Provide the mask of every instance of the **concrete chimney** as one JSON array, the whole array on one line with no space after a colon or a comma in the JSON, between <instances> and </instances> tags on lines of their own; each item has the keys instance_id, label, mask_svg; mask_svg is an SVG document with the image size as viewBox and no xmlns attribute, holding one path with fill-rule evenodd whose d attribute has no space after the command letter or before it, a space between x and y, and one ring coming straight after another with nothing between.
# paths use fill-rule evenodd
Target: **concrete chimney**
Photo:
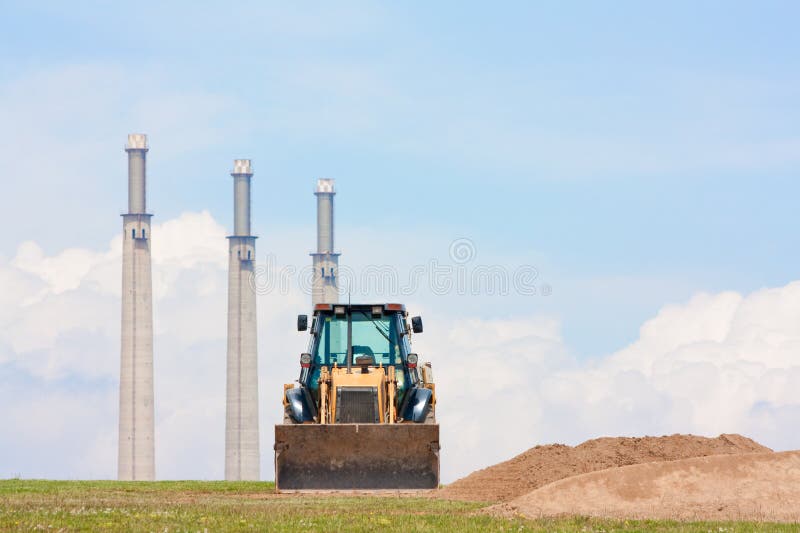
<instances>
[{"instance_id":1,"label":"concrete chimney","mask_svg":"<svg viewBox=\"0 0 800 533\"><path fill-rule=\"evenodd\" d=\"M317 251L311 254L314 269L312 285L312 307L319 303L338 303L338 259L340 254L334 252L334 201L335 191L333 179L319 179L314 193L317 198Z\"/></svg>"},{"instance_id":2,"label":"concrete chimney","mask_svg":"<svg viewBox=\"0 0 800 533\"><path fill-rule=\"evenodd\" d=\"M128 156L128 213L123 214L122 307L118 471L118 480L155 480L154 454L153 334L152 313L152 286L150 244L152 215L146 213L146 154L148 150L146 134L129 134L126 149Z\"/></svg>"},{"instance_id":3,"label":"concrete chimney","mask_svg":"<svg viewBox=\"0 0 800 533\"><path fill-rule=\"evenodd\" d=\"M235 160L231 174L234 180L234 234L228 237L229 248L227 376L225 479L231 481L260 479L260 464L258 408L257 343L256 326L256 295L254 286L251 282L254 274L255 250L255 236L250 235L250 210L251 204L250 185L252 174L250 160Z\"/></svg>"},{"instance_id":4,"label":"concrete chimney","mask_svg":"<svg viewBox=\"0 0 800 533\"><path fill-rule=\"evenodd\" d=\"M239 236L249 236L250 232L250 210L251 206L250 187L250 182L252 175L250 160L235 160L232 175L234 179L234 235Z\"/></svg>"},{"instance_id":5,"label":"concrete chimney","mask_svg":"<svg viewBox=\"0 0 800 533\"><path fill-rule=\"evenodd\" d=\"M142 214L146 212L146 154L148 150L147 143L147 139L145 134L129 134L126 149L128 156L128 172L129 180L128 184L129 190L128 213Z\"/></svg>"}]
</instances>

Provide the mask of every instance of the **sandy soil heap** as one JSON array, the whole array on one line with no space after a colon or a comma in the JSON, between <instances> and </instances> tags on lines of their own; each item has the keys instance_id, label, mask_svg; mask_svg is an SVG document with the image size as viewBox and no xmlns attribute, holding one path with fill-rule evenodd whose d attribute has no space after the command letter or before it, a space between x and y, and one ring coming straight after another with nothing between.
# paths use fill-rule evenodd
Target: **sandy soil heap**
<instances>
[{"instance_id":1,"label":"sandy soil heap","mask_svg":"<svg viewBox=\"0 0 800 533\"><path fill-rule=\"evenodd\" d=\"M437 492L437 496L447 499L478 501L509 501L550 483L569 477L614 467L659 461L668 461L687 458L726 454L763 453L771 450L743 436L732 434L723 434L716 438L709 438L690 435L677 435L658 437L626 438L601 438L587 441L575 447L558 444L537 446L507 461L475 472L451 484Z\"/></svg>"},{"instance_id":2,"label":"sandy soil heap","mask_svg":"<svg viewBox=\"0 0 800 533\"><path fill-rule=\"evenodd\" d=\"M701 520L800 521L800 451L741 455L722 455L634 465L585 474L555 482L512 501L495 507L501 513L512 511L531 517L566 515L584 515L619 518Z\"/></svg>"}]
</instances>

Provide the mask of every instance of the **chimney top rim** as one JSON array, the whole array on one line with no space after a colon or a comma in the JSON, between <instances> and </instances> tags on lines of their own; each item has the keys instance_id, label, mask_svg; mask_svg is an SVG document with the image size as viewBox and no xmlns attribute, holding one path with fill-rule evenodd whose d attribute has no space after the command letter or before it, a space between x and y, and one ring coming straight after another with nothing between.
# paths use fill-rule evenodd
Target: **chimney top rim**
<instances>
[{"instance_id":1,"label":"chimney top rim","mask_svg":"<svg viewBox=\"0 0 800 533\"><path fill-rule=\"evenodd\" d=\"M147 135L142 133L132 133L127 135L127 139L126 150L148 150Z\"/></svg>"},{"instance_id":2,"label":"chimney top rim","mask_svg":"<svg viewBox=\"0 0 800 533\"><path fill-rule=\"evenodd\" d=\"M316 186L315 193L328 193L335 194L335 180L328 178L322 178L317 180L317 184Z\"/></svg>"},{"instance_id":3,"label":"chimney top rim","mask_svg":"<svg viewBox=\"0 0 800 533\"><path fill-rule=\"evenodd\" d=\"M231 173L233 175L252 175L253 173L252 167L250 159L235 159L233 169Z\"/></svg>"}]
</instances>

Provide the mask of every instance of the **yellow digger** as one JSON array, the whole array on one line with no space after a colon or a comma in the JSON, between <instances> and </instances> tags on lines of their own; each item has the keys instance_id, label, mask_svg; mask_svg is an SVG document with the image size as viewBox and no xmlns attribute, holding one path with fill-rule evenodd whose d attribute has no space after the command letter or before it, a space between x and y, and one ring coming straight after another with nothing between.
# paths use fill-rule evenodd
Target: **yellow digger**
<instances>
[{"instance_id":1,"label":"yellow digger","mask_svg":"<svg viewBox=\"0 0 800 533\"><path fill-rule=\"evenodd\" d=\"M296 383L283 385L284 422L275 426L275 477L277 490L338 490L425 489L437 487L439 482L439 427L435 419L436 398L430 363L419 365L417 354L411 351L410 336L423 330L421 317L414 317L410 320L403 304L317 304L314 309L308 351L300 355L300 376ZM308 330L308 317L300 314L297 325L300 332Z\"/></svg>"}]
</instances>

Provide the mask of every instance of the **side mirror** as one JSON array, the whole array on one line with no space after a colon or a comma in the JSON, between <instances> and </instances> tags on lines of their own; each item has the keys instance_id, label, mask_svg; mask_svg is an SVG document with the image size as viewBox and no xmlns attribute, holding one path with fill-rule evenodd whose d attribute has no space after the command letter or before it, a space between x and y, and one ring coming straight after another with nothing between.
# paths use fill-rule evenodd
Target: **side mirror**
<instances>
[{"instance_id":1,"label":"side mirror","mask_svg":"<svg viewBox=\"0 0 800 533\"><path fill-rule=\"evenodd\" d=\"M303 314L299 314L297 318L297 330L300 331L306 331L308 328L308 316Z\"/></svg>"},{"instance_id":2,"label":"side mirror","mask_svg":"<svg viewBox=\"0 0 800 533\"><path fill-rule=\"evenodd\" d=\"M416 333L422 333L423 331L423 325L422 320L420 316L416 316L411 318L413 332Z\"/></svg>"}]
</instances>

